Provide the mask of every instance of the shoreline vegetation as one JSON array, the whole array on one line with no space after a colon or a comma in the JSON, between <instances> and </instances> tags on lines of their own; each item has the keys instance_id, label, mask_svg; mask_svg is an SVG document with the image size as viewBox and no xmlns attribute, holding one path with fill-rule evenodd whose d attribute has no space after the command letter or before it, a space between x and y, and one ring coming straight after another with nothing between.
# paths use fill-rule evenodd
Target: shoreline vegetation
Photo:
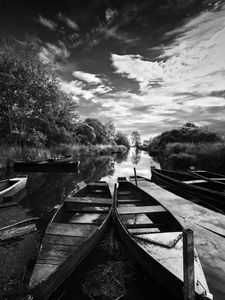
<instances>
[{"instance_id":1,"label":"shoreline vegetation","mask_svg":"<svg viewBox=\"0 0 225 300\"><path fill-rule=\"evenodd\" d=\"M52 66L42 61L40 57L40 46L34 42L20 43L12 39L5 40L0 39L0 91L1 95L0 108L1 113L0 120L0 148L1 152L0 161L0 168L4 168L11 167L14 160L44 160L56 155L71 154L78 157L84 154L109 154L119 152L123 152L130 147L128 138L126 134L117 130L111 120L104 122L92 117L81 120L78 112L79 102L72 94L67 93L63 87L65 84L52 70Z\"/></svg>"},{"instance_id":2,"label":"shoreline vegetation","mask_svg":"<svg viewBox=\"0 0 225 300\"><path fill-rule=\"evenodd\" d=\"M39 161L48 159L52 157L70 154L72 155L74 161L78 161L84 156L112 155L118 153L125 153L128 151L128 147L121 145L75 145L63 144L65 145L54 146L56 147L42 148L30 147L12 146L4 145L0 146L1 157L0 158L0 170L12 168L16 160L30 160Z\"/></svg>"},{"instance_id":3,"label":"shoreline vegetation","mask_svg":"<svg viewBox=\"0 0 225 300\"><path fill-rule=\"evenodd\" d=\"M187 123L178 128L163 132L163 133L146 142L139 148L143 150L148 151L150 155L158 158L163 168L177 169L184 170L192 166L196 167L197 169L218 170L223 170L225 165L225 144L224 133L215 131L206 127L201 127L191 123Z\"/></svg>"}]
</instances>

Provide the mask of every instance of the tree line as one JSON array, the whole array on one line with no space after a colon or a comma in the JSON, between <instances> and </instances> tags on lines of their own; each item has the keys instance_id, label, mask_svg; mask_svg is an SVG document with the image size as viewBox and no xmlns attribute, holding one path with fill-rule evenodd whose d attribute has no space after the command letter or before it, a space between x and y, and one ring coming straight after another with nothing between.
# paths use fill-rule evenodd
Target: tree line
<instances>
[{"instance_id":1,"label":"tree line","mask_svg":"<svg viewBox=\"0 0 225 300\"><path fill-rule=\"evenodd\" d=\"M39 48L35 45L31 43L22 44L11 40L4 41L0 40L0 45L0 143L3 144L26 146L49 146L64 143L78 143L87 145L94 144L114 144L123 145L129 148L129 141L127 135L120 131L116 131L114 124L110 121L104 124L99 120L95 118L88 118L85 120L80 120L77 110L77 103L73 100L72 95L64 92L60 89L60 82L56 75L51 71L51 67L40 60L39 55Z\"/></svg>"}]
</instances>

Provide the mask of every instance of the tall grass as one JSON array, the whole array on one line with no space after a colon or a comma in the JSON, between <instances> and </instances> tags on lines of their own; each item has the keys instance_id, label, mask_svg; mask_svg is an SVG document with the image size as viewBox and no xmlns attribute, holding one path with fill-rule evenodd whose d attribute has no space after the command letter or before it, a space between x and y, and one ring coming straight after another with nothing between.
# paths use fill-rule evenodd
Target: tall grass
<instances>
[{"instance_id":1,"label":"tall grass","mask_svg":"<svg viewBox=\"0 0 225 300\"><path fill-rule=\"evenodd\" d=\"M212 170L225 168L225 143L201 143L197 144L191 143L173 143L167 145L166 150L169 165L173 168L186 168L194 164L198 169L205 169Z\"/></svg>"},{"instance_id":2,"label":"tall grass","mask_svg":"<svg viewBox=\"0 0 225 300\"><path fill-rule=\"evenodd\" d=\"M13 146L1 145L0 148L0 169L12 167L15 160L45 160L52 157L62 155L71 154L75 160L81 158L79 157L90 155L90 156L103 154L105 155L110 154L114 151L115 152L121 152L123 153L127 151L127 148L123 146L111 145L92 145L88 146L79 144L70 144L72 145L64 144L60 144L60 145L48 148L38 148Z\"/></svg>"}]
</instances>

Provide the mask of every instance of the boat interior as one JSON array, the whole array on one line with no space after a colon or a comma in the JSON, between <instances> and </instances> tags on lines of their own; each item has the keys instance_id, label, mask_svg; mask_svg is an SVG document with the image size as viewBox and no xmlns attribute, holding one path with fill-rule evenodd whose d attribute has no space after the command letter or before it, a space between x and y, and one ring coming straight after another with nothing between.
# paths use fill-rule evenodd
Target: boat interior
<instances>
[{"instance_id":1,"label":"boat interior","mask_svg":"<svg viewBox=\"0 0 225 300\"><path fill-rule=\"evenodd\" d=\"M216 181L209 181L202 179L204 178L199 178L196 176L189 174L165 170L159 170L159 172L157 171L158 173L172 178L176 180L181 181L184 183L189 184L207 189L213 190L219 192L224 192L225 190L224 184L221 183Z\"/></svg>"},{"instance_id":2,"label":"boat interior","mask_svg":"<svg viewBox=\"0 0 225 300\"><path fill-rule=\"evenodd\" d=\"M86 187L79 191L75 194L65 199L64 203L61 208L60 212L56 215L53 221L54 222L69 224L94 224L99 226L105 219L109 212L110 208L112 204L112 199L110 191L107 184L104 182L97 182L86 185Z\"/></svg>"},{"instance_id":3,"label":"boat interior","mask_svg":"<svg viewBox=\"0 0 225 300\"><path fill-rule=\"evenodd\" d=\"M0 191L2 191L10 187L16 183L18 181L13 180L15 181L9 180L4 180L0 182Z\"/></svg>"},{"instance_id":4,"label":"boat interior","mask_svg":"<svg viewBox=\"0 0 225 300\"><path fill-rule=\"evenodd\" d=\"M161 205L153 198L142 190L138 188L131 183L127 181L122 181L118 183L117 198L117 210L123 223L129 232L135 235L144 234L164 232L178 232L182 231L182 227L174 217Z\"/></svg>"}]
</instances>

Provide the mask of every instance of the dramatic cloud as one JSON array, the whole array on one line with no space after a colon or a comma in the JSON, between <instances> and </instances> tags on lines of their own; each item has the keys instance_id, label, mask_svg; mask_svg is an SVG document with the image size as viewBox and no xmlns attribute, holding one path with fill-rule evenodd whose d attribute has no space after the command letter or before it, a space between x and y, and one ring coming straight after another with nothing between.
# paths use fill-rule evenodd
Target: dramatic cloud
<instances>
[{"instance_id":1,"label":"dramatic cloud","mask_svg":"<svg viewBox=\"0 0 225 300\"><path fill-rule=\"evenodd\" d=\"M37 22L51 30L54 30L52 31L56 30L57 24L51 20L48 19L40 15L39 16Z\"/></svg>"},{"instance_id":2,"label":"dramatic cloud","mask_svg":"<svg viewBox=\"0 0 225 300\"><path fill-rule=\"evenodd\" d=\"M100 78L97 75L83 72L81 71L74 71L73 74L73 76L79 79L88 83L99 84L102 82Z\"/></svg>"}]
</instances>

